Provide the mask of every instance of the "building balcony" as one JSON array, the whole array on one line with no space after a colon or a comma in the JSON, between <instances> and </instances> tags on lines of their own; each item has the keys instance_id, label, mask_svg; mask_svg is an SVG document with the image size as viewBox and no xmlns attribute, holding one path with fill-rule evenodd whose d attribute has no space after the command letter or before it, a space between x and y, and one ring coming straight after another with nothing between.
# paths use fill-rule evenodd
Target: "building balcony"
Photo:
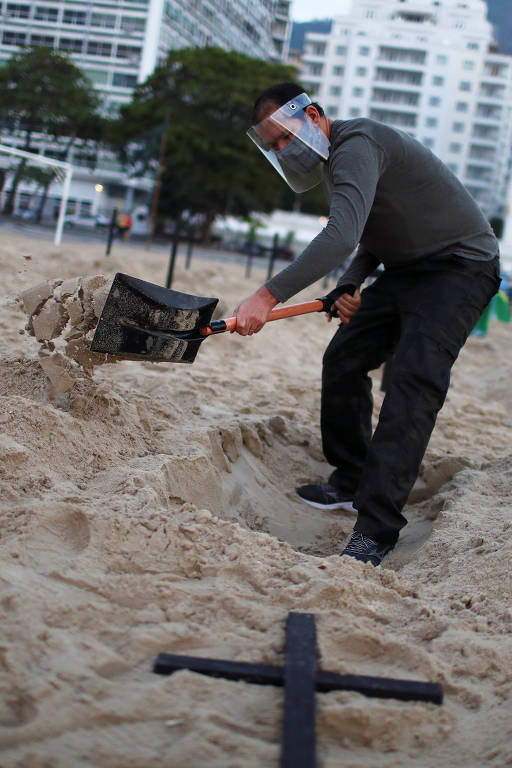
<instances>
[{"instance_id":1,"label":"building balcony","mask_svg":"<svg viewBox=\"0 0 512 768\"><path fill-rule=\"evenodd\" d=\"M486 180L481 180L473 178L467 175L463 175L462 180L465 185L470 186L476 189L481 190L490 190L494 184L494 179L490 178Z\"/></svg>"},{"instance_id":2,"label":"building balcony","mask_svg":"<svg viewBox=\"0 0 512 768\"><path fill-rule=\"evenodd\" d=\"M369 117L380 122L397 127L406 128L416 128L418 123L418 114L411 112L407 112L402 109L398 110L395 110L389 107L385 109L374 107L369 109Z\"/></svg>"}]
</instances>

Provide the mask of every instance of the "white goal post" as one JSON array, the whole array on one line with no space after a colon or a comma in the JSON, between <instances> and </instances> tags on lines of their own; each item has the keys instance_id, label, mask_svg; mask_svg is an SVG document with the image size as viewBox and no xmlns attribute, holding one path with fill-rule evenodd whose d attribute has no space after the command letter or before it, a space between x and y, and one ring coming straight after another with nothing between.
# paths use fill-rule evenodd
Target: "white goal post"
<instances>
[{"instance_id":1,"label":"white goal post","mask_svg":"<svg viewBox=\"0 0 512 768\"><path fill-rule=\"evenodd\" d=\"M62 183L62 192L58 218L54 238L54 242L57 246L61 242L65 216L69 194L73 169L71 163L58 160L34 153L29 152L5 145L0 144L0 151L9 154L25 158L35 163L49 166L58 170L56 174L58 180Z\"/></svg>"}]
</instances>

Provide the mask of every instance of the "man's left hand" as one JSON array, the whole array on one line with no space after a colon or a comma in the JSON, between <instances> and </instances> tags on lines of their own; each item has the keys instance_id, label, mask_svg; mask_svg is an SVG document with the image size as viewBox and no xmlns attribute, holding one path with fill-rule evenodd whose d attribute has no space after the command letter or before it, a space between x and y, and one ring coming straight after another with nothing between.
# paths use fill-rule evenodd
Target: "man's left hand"
<instances>
[{"instance_id":1,"label":"man's left hand","mask_svg":"<svg viewBox=\"0 0 512 768\"><path fill-rule=\"evenodd\" d=\"M343 324L347 324L357 312L359 310L361 303L361 297L359 289L356 289L353 296L347 293L342 294L333 304L333 310L337 311L337 315Z\"/></svg>"}]
</instances>

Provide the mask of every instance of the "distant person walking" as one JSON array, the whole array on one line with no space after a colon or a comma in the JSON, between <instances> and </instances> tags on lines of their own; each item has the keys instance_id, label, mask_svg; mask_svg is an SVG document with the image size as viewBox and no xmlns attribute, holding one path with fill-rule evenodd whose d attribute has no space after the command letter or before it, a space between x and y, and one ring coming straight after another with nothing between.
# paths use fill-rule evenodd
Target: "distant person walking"
<instances>
[{"instance_id":1,"label":"distant person walking","mask_svg":"<svg viewBox=\"0 0 512 768\"><path fill-rule=\"evenodd\" d=\"M124 241L128 241L132 224L131 217L129 213L121 212L117 215L116 222L117 230L120 236Z\"/></svg>"},{"instance_id":2,"label":"distant person walking","mask_svg":"<svg viewBox=\"0 0 512 768\"><path fill-rule=\"evenodd\" d=\"M295 83L283 83L265 90L255 102L250 136L278 172L297 193L323 182L331 202L328 223L298 258L236 307L237 332L247 336L262 329L271 309L334 270L357 248L357 254L330 294L331 312L342 321L324 355L322 384L321 427L324 455L334 468L327 481L298 487L298 497L314 507L326 509L349 507L358 511L353 533L341 554L377 565L394 546L407 519L401 514L412 488L450 382L450 370L463 344L500 285L498 242L480 208L450 170L424 146L405 133L366 118L332 121ZM372 436L372 401L370 372L392 356L393 360L378 423ZM361 294L361 285L380 263L385 269Z\"/></svg>"}]
</instances>

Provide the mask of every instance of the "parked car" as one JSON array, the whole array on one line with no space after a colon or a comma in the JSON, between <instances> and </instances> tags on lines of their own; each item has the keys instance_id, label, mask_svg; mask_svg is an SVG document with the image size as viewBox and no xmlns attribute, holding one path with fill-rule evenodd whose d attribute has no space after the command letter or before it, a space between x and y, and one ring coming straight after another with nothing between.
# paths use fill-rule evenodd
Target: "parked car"
<instances>
[{"instance_id":1,"label":"parked car","mask_svg":"<svg viewBox=\"0 0 512 768\"><path fill-rule=\"evenodd\" d=\"M267 257L273 252L273 246L267 246L257 242L245 242L241 248L241 252L249 255ZM294 260L294 252L289 248L279 244L276 249L275 257L278 259L289 260Z\"/></svg>"},{"instance_id":2,"label":"parked car","mask_svg":"<svg viewBox=\"0 0 512 768\"><path fill-rule=\"evenodd\" d=\"M14 216L22 219L26 221L35 221L37 214L36 210L28 208L18 208L15 213Z\"/></svg>"},{"instance_id":3,"label":"parked car","mask_svg":"<svg viewBox=\"0 0 512 768\"><path fill-rule=\"evenodd\" d=\"M67 214L64 219L64 226L75 227L84 227L86 228L103 227L110 225L110 219L102 214L96 215L98 216L89 215Z\"/></svg>"}]
</instances>

